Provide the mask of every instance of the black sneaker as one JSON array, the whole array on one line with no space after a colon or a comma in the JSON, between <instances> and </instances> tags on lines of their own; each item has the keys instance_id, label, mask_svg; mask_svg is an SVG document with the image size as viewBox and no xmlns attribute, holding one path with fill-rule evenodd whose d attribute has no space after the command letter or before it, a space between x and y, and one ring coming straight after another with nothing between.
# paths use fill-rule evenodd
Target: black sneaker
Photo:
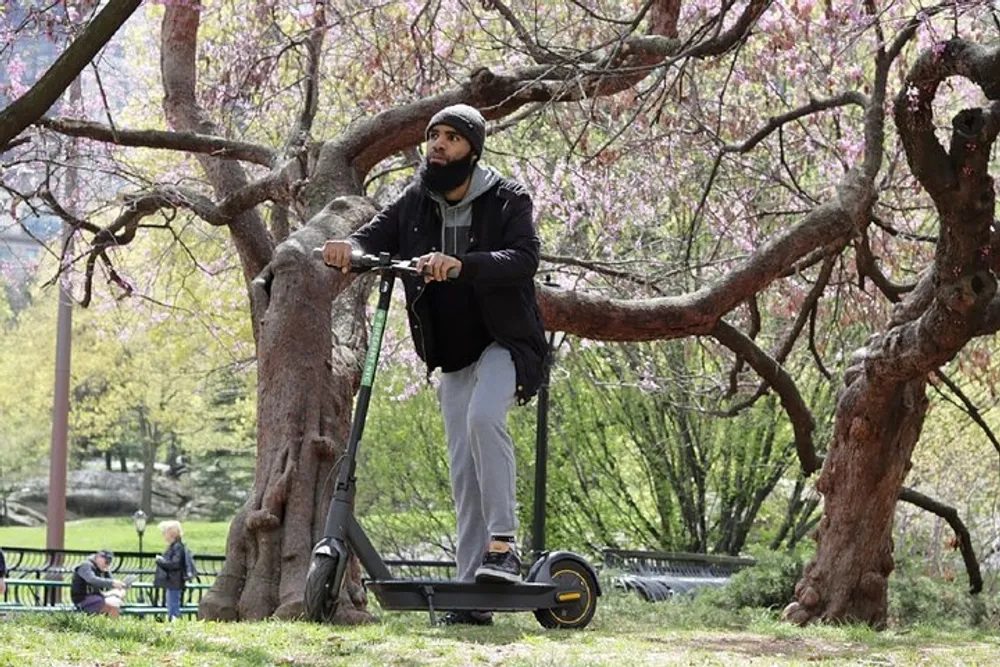
<instances>
[{"instance_id":1,"label":"black sneaker","mask_svg":"<svg viewBox=\"0 0 1000 667\"><path fill-rule=\"evenodd\" d=\"M439 623L443 625L462 625L491 626L493 623L493 616L492 612L476 611L466 611L451 611L442 616Z\"/></svg>"},{"instance_id":2,"label":"black sneaker","mask_svg":"<svg viewBox=\"0 0 1000 667\"><path fill-rule=\"evenodd\" d=\"M480 567L476 569L475 578L477 583L516 583L522 581L521 570L521 561L515 549L512 548L506 551L488 551Z\"/></svg>"}]
</instances>

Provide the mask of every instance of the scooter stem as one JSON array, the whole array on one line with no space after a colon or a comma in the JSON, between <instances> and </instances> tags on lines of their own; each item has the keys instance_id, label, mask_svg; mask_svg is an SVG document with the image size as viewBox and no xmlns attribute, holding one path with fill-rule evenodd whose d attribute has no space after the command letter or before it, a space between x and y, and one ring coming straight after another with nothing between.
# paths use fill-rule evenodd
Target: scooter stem
<instances>
[{"instance_id":1,"label":"scooter stem","mask_svg":"<svg viewBox=\"0 0 1000 667\"><path fill-rule=\"evenodd\" d=\"M340 466L334 496L328 515L325 530L325 536L342 538L346 537L346 519L352 508L356 487L356 465L357 453L362 439L381 347L395 279L395 274L390 270L380 272L379 297L373 321L371 334L362 372L361 386L358 392L348 444Z\"/></svg>"}]
</instances>

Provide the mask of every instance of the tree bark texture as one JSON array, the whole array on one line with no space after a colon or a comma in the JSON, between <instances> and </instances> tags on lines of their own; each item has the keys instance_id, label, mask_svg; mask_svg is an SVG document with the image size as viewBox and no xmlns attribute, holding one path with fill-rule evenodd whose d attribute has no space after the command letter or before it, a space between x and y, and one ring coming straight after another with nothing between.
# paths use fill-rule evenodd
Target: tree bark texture
<instances>
[{"instance_id":1,"label":"tree bark texture","mask_svg":"<svg viewBox=\"0 0 1000 667\"><path fill-rule=\"evenodd\" d=\"M227 224L240 257L250 294L258 367L258 418L256 474L250 498L231 523L224 569L200 604L199 615L206 619L237 620L300 616L311 548L321 536L335 480L335 464L347 440L354 393L359 381L359 360L366 344L365 304L371 281L355 281L329 269L310 252L329 238L342 238L372 217L376 210L364 199L349 196L325 204L312 201L310 221L275 248L261 216L254 207L233 216ZM200 10L196 3L167 6L163 22L161 64L165 92L164 109L173 129L213 138L219 131L197 103L195 59ZM247 190L249 181L242 166L235 162L201 154L198 158L219 200ZM346 623L362 622L370 618L356 560L350 566L336 620Z\"/></svg>"},{"instance_id":2,"label":"tree bark texture","mask_svg":"<svg viewBox=\"0 0 1000 667\"><path fill-rule=\"evenodd\" d=\"M855 356L837 406L834 436L816 488L824 495L824 513L816 533L817 552L795 589L795 600L785 608L784 618L801 625L816 620L854 620L883 628L887 615L887 578L893 568L891 532L895 504L909 467L911 454L921 432L928 403L925 391L928 374L949 361L982 329L997 290L989 249L995 202L993 180L987 172L989 154L1000 124L1000 110L996 102L984 109L967 109L954 116L949 151L942 147L935 136L931 107L938 85L949 76L962 75L977 83L992 100L1000 97L997 52L956 40L940 43L917 59L895 101L895 120L911 169L933 199L940 221L940 234L928 288L914 291L896 310L885 332L874 336Z\"/></svg>"},{"instance_id":3,"label":"tree bark texture","mask_svg":"<svg viewBox=\"0 0 1000 667\"><path fill-rule=\"evenodd\" d=\"M212 590L201 601L199 617L226 620L301 617L305 582L311 550L323 533L328 505L334 488L336 463L348 439L353 396L360 380L359 370L367 340L364 303L370 290L370 280L354 281L327 267L310 252L329 238L343 237L375 215L375 210L365 199L338 198L277 248L273 260L252 286L255 312L263 313L258 344L258 439L256 473L250 498L231 523L225 565ZM352 559L336 620L347 624L369 620L357 560Z\"/></svg>"}]
</instances>

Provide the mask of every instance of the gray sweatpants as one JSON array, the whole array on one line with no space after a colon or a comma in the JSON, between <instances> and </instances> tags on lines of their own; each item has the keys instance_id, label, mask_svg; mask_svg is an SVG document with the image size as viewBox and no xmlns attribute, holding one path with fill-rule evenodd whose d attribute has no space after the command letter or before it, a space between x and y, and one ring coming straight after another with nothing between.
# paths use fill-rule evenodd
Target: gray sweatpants
<instances>
[{"instance_id":1,"label":"gray sweatpants","mask_svg":"<svg viewBox=\"0 0 1000 667\"><path fill-rule=\"evenodd\" d=\"M442 374L439 393L449 453L451 482L457 517L457 542L456 553L458 580L474 580L475 571L482 561L492 535L514 535L517 529L515 502L515 461L513 444L506 426L507 415L515 400L516 372L510 353L500 345L492 343L483 352L478 361L458 371Z\"/></svg>"}]
</instances>

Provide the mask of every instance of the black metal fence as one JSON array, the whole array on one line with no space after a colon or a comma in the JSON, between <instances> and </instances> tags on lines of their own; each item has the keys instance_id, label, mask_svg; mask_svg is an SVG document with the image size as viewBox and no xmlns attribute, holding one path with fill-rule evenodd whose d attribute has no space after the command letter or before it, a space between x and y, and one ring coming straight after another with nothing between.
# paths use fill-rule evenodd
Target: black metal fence
<instances>
[{"instance_id":1,"label":"black metal fence","mask_svg":"<svg viewBox=\"0 0 1000 667\"><path fill-rule=\"evenodd\" d=\"M84 550L54 550L1 545L6 557L8 586L6 592L0 599L0 607L58 607L67 605L72 571L95 552ZM132 574L135 578L127 600L135 608L145 606L163 606L163 590L152 586L158 552L116 551L110 569L115 579L121 580ZM225 559L223 555L195 553L194 557L197 573L196 579L186 584L183 605L197 607L205 590L209 590L222 569ZM448 579L454 577L455 561L390 559L385 562L396 577L409 578Z\"/></svg>"},{"instance_id":2,"label":"black metal fence","mask_svg":"<svg viewBox=\"0 0 1000 667\"><path fill-rule=\"evenodd\" d=\"M26 578L53 579L57 576L68 577L75 567L94 554L94 551L80 550L54 550L0 545L5 555L9 577ZM111 571L117 579L131 574L137 576L139 581L151 580L155 572L157 552L115 551ZM225 557L221 555L195 553L194 557L197 573L197 582L211 583L221 570Z\"/></svg>"},{"instance_id":3,"label":"black metal fence","mask_svg":"<svg viewBox=\"0 0 1000 667\"><path fill-rule=\"evenodd\" d=\"M9 546L0 546L4 553L7 566L7 590L0 601L4 605L18 607L50 607L65 606L69 600L69 588L74 568L95 553L85 550L56 550ZM163 590L152 586L158 552L116 552L110 569L115 579L121 580L130 575L135 578L126 601L136 606L159 607L163 605ZM221 570L225 557L220 555L195 553L194 557L197 574L194 580L186 583L183 604L187 606L197 606L203 593L209 589Z\"/></svg>"},{"instance_id":4,"label":"black metal fence","mask_svg":"<svg viewBox=\"0 0 1000 667\"><path fill-rule=\"evenodd\" d=\"M754 559L716 555L611 549L602 550L602 564L614 587L635 592L648 601L662 600L705 586L722 586L735 573L756 563ZM75 567L93 554L90 550L57 550L0 546L6 555L8 587L0 603L0 607L64 607L68 601L71 575ZM120 580L130 575L136 577L128 598L133 610L141 611L145 607L162 607L163 591L152 586L157 552L115 552L111 568L114 577ZM220 573L225 560L223 555L195 553L196 579L186 585L183 603L189 609L194 609ZM456 563L449 560L418 560L390 559L385 562L394 575L399 578L450 579L456 575Z\"/></svg>"},{"instance_id":5,"label":"black metal fence","mask_svg":"<svg viewBox=\"0 0 1000 667\"><path fill-rule=\"evenodd\" d=\"M607 549L602 551L604 567L627 570L638 573L650 572L675 574L681 576L727 577L741 570L756 564L755 560L751 558L705 554L647 551Z\"/></svg>"}]
</instances>

